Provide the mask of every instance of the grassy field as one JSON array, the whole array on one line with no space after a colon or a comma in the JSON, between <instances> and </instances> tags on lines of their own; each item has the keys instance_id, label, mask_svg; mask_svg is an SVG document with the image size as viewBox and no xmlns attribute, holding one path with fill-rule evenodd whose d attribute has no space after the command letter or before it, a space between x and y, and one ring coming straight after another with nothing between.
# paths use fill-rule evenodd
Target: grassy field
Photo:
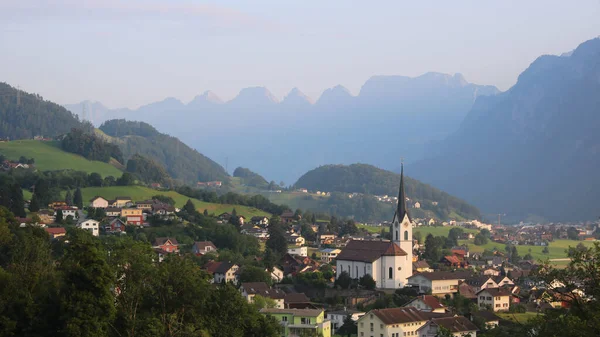
<instances>
[{"instance_id":1,"label":"grassy field","mask_svg":"<svg viewBox=\"0 0 600 337\"><path fill-rule=\"evenodd\" d=\"M525 323L533 318L538 316L538 313L532 312L526 312L524 313L494 313L498 316L506 320L523 324L524 323Z\"/></svg>"},{"instance_id":2,"label":"grassy field","mask_svg":"<svg viewBox=\"0 0 600 337\"><path fill-rule=\"evenodd\" d=\"M101 196L105 198L110 199L120 196L126 196L132 198L133 201L138 201L150 199L154 195L160 194L168 196L174 199L177 207L183 207L189 198L174 191L159 191L141 186L115 186L113 187L90 187L82 189L83 198L85 203L95 196ZM224 212L230 212L235 208L238 215L244 215L248 220L253 216L266 216L270 217L270 214L252 207L233 205L211 203L205 202L195 199L191 199L197 209L201 212L205 209L211 214L217 215Z\"/></svg>"},{"instance_id":3,"label":"grassy field","mask_svg":"<svg viewBox=\"0 0 600 337\"><path fill-rule=\"evenodd\" d=\"M434 236L442 236L447 237L449 233L451 228L455 228L454 227L448 226L443 227L439 226L421 226L414 229L413 228L413 232L420 232L423 238L430 234ZM479 232L479 230L462 228L464 232L469 233L469 232L475 234Z\"/></svg>"},{"instance_id":4,"label":"grassy field","mask_svg":"<svg viewBox=\"0 0 600 337\"><path fill-rule=\"evenodd\" d=\"M38 170L45 171L62 170L71 169L90 173L96 172L104 176L113 176L117 178L121 176L122 172L111 164L98 161L90 161L81 156L63 151L53 142L46 142L30 140L13 141L0 143L0 153L12 160L18 160L21 155L27 158L34 158L35 162L35 166Z\"/></svg>"},{"instance_id":5,"label":"grassy field","mask_svg":"<svg viewBox=\"0 0 600 337\"><path fill-rule=\"evenodd\" d=\"M563 240L556 240L549 243L548 250L549 248L549 254L542 254L543 246L534 246L522 245L516 246L520 256L526 255L531 248L531 255L535 260L539 260L563 258L567 257L566 251L570 246L574 247L581 242L588 247L592 246L594 242L585 241ZM459 244L469 244L469 250L474 253L480 253L487 249L492 250L495 248L504 252L505 245L490 241L485 245L478 246L474 245L472 240L460 240Z\"/></svg>"},{"instance_id":6,"label":"grassy field","mask_svg":"<svg viewBox=\"0 0 600 337\"><path fill-rule=\"evenodd\" d=\"M357 228L366 230L367 232L372 233L381 233L381 231L382 229L387 232L388 231L388 227L386 226L377 227L365 225L363 224L356 224Z\"/></svg>"}]
</instances>

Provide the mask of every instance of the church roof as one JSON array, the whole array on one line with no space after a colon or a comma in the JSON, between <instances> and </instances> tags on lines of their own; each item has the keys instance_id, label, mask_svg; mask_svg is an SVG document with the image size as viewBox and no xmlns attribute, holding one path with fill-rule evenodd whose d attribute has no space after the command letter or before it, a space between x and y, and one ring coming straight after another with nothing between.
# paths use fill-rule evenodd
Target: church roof
<instances>
[{"instance_id":1,"label":"church roof","mask_svg":"<svg viewBox=\"0 0 600 337\"><path fill-rule=\"evenodd\" d=\"M382 256L407 256L406 252L396 244L390 241L359 240L351 240L342 250L340 254L337 256L337 260L341 260L365 262L374 262Z\"/></svg>"},{"instance_id":2,"label":"church roof","mask_svg":"<svg viewBox=\"0 0 600 337\"><path fill-rule=\"evenodd\" d=\"M399 189L398 202L396 211L395 215L396 215L399 222L403 220L405 215L407 215L410 221L410 216L408 212L408 209L406 205L406 200L404 183L403 170L403 166L402 164L401 173L400 185Z\"/></svg>"}]
</instances>

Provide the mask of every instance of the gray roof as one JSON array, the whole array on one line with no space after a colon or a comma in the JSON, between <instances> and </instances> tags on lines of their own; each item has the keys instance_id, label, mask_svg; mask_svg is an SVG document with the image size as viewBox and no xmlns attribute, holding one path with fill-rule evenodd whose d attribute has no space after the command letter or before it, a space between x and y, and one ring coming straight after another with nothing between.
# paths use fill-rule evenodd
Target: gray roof
<instances>
[{"instance_id":1,"label":"gray roof","mask_svg":"<svg viewBox=\"0 0 600 337\"><path fill-rule=\"evenodd\" d=\"M399 222L403 220L405 215L407 215L410 221L410 216L408 212L408 208L406 206L406 200L404 184L403 171L403 165L402 163L401 170L401 175L399 191L398 202L396 211L395 215L396 215Z\"/></svg>"}]
</instances>

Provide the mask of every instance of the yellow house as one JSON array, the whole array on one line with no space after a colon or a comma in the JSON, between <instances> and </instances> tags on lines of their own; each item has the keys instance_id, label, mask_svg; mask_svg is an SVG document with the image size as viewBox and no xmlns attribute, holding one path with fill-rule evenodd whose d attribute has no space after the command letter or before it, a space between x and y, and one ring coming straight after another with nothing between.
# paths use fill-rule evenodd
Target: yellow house
<instances>
[{"instance_id":1,"label":"yellow house","mask_svg":"<svg viewBox=\"0 0 600 337\"><path fill-rule=\"evenodd\" d=\"M131 208L127 209L125 208L121 210L121 217L136 216L142 216L143 209L134 208Z\"/></svg>"},{"instance_id":2,"label":"yellow house","mask_svg":"<svg viewBox=\"0 0 600 337\"><path fill-rule=\"evenodd\" d=\"M269 315L275 318L282 326L282 336L286 337L299 336L306 334L312 335L315 331L319 336L327 337L331 337L332 334L330 321L325 319L324 312L322 309L286 309L264 308L260 312L265 315Z\"/></svg>"},{"instance_id":3,"label":"yellow house","mask_svg":"<svg viewBox=\"0 0 600 337\"><path fill-rule=\"evenodd\" d=\"M402 337L407 336L419 336L417 330L429 321L431 314L416 309L412 307L396 308L378 309L372 310L360 318L357 322L359 337L382 336L398 336Z\"/></svg>"},{"instance_id":4,"label":"yellow house","mask_svg":"<svg viewBox=\"0 0 600 337\"><path fill-rule=\"evenodd\" d=\"M479 308L484 308L490 306L494 312L503 311L508 311L510 306L510 299L511 295L510 291L502 288L487 288L477 292L477 300Z\"/></svg>"},{"instance_id":5,"label":"yellow house","mask_svg":"<svg viewBox=\"0 0 600 337\"><path fill-rule=\"evenodd\" d=\"M133 204L132 201L133 200L129 197L117 197L113 200L108 201L109 206L113 207L117 207L121 208L129 206Z\"/></svg>"}]
</instances>

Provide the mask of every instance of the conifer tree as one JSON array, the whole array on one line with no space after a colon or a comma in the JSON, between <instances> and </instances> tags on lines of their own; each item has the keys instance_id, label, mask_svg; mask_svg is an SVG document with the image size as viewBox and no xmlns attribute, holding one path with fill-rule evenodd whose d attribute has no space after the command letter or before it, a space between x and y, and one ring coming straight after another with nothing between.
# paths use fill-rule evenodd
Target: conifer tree
<instances>
[{"instance_id":1,"label":"conifer tree","mask_svg":"<svg viewBox=\"0 0 600 337\"><path fill-rule=\"evenodd\" d=\"M73 199L73 201L74 205L81 209L83 208L83 199L81 189L78 187L75 192Z\"/></svg>"}]
</instances>

